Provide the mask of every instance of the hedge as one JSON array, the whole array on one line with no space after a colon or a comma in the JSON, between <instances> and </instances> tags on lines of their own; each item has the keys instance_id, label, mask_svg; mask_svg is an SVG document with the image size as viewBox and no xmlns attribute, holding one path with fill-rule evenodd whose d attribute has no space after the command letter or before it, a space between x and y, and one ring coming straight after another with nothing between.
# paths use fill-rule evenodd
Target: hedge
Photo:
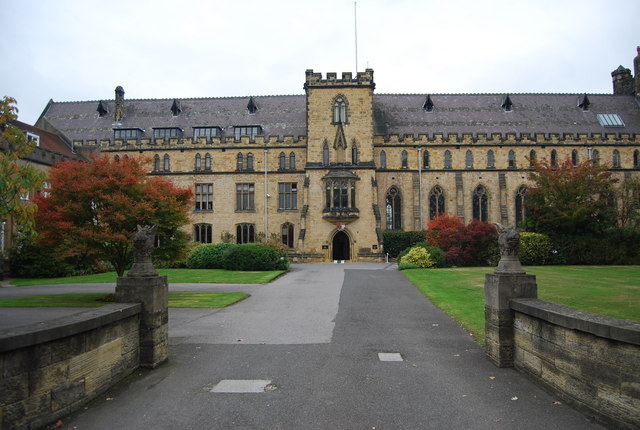
<instances>
[{"instance_id":1,"label":"hedge","mask_svg":"<svg viewBox=\"0 0 640 430\"><path fill-rule=\"evenodd\" d=\"M411 247L417 243L425 240L426 235L426 231L385 231L383 234L383 248L385 253L388 253L390 257L395 258L404 250Z\"/></svg>"}]
</instances>

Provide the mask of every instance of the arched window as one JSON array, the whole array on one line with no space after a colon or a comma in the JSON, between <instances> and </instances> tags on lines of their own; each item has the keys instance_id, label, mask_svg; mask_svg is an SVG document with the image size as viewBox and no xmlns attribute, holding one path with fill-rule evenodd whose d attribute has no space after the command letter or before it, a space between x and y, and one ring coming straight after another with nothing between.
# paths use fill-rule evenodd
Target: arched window
<instances>
[{"instance_id":1,"label":"arched window","mask_svg":"<svg viewBox=\"0 0 640 430\"><path fill-rule=\"evenodd\" d=\"M247 170L251 171L254 169L253 162L254 160L253 155L254 154L250 153L248 154L247 155Z\"/></svg>"},{"instance_id":2,"label":"arched window","mask_svg":"<svg viewBox=\"0 0 640 430\"><path fill-rule=\"evenodd\" d=\"M473 155L470 149L466 151L465 160L465 167L468 169L472 169L473 167Z\"/></svg>"},{"instance_id":3,"label":"arched window","mask_svg":"<svg viewBox=\"0 0 640 430\"><path fill-rule=\"evenodd\" d=\"M382 169L386 169L387 167L386 153L383 149L380 154L380 166Z\"/></svg>"},{"instance_id":4,"label":"arched window","mask_svg":"<svg viewBox=\"0 0 640 430\"><path fill-rule=\"evenodd\" d=\"M193 237L194 242L199 243L212 243L212 224L194 224Z\"/></svg>"},{"instance_id":5,"label":"arched window","mask_svg":"<svg viewBox=\"0 0 640 430\"><path fill-rule=\"evenodd\" d=\"M294 151L289 154L289 167L291 170L295 170L296 168L296 159Z\"/></svg>"},{"instance_id":6,"label":"arched window","mask_svg":"<svg viewBox=\"0 0 640 430\"><path fill-rule=\"evenodd\" d=\"M537 160L536 150L531 150L529 154L529 162L530 168L531 168L535 167Z\"/></svg>"},{"instance_id":7,"label":"arched window","mask_svg":"<svg viewBox=\"0 0 640 430\"><path fill-rule=\"evenodd\" d=\"M294 228L293 224L286 222L288 223L284 223L281 227L281 237L282 243L286 245L290 248L294 248Z\"/></svg>"},{"instance_id":8,"label":"arched window","mask_svg":"<svg viewBox=\"0 0 640 430\"><path fill-rule=\"evenodd\" d=\"M612 167L615 168L620 168L620 154L618 150L614 150L613 153L613 160Z\"/></svg>"},{"instance_id":9,"label":"arched window","mask_svg":"<svg viewBox=\"0 0 640 430\"><path fill-rule=\"evenodd\" d=\"M426 149L423 154L423 168L425 169L429 169L430 167L430 158L429 153Z\"/></svg>"},{"instance_id":10,"label":"arched window","mask_svg":"<svg viewBox=\"0 0 640 430\"><path fill-rule=\"evenodd\" d=\"M353 143L352 150L352 163L353 165L357 165L358 163L358 149L356 145L354 144Z\"/></svg>"},{"instance_id":11,"label":"arched window","mask_svg":"<svg viewBox=\"0 0 640 430\"><path fill-rule=\"evenodd\" d=\"M169 170L170 172L170 158L168 154L165 154L163 160L163 170L168 172Z\"/></svg>"},{"instance_id":12,"label":"arched window","mask_svg":"<svg viewBox=\"0 0 640 430\"><path fill-rule=\"evenodd\" d=\"M340 96L335 99L333 110L333 123L346 123L346 116L347 118L346 109L346 103L343 97Z\"/></svg>"},{"instance_id":13,"label":"arched window","mask_svg":"<svg viewBox=\"0 0 640 430\"><path fill-rule=\"evenodd\" d=\"M495 168L495 159L493 150L489 150L487 153L487 168Z\"/></svg>"},{"instance_id":14,"label":"arched window","mask_svg":"<svg viewBox=\"0 0 640 430\"><path fill-rule=\"evenodd\" d=\"M447 169L451 169L451 152L448 150L446 150L444 154L444 168Z\"/></svg>"},{"instance_id":15,"label":"arched window","mask_svg":"<svg viewBox=\"0 0 640 430\"><path fill-rule=\"evenodd\" d=\"M488 221L488 199L486 189L481 185L476 188L473 195L472 206L472 214L473 218L482 221Z\"/></svg>"},{"instance_id":16,"label":"arched window","mask_svg":"<svg viewBox=\"0 0 640 430\"><path fill-rule=\"evenodd\" d=\"M286 168L286 157L283 151L279 155L279 169L281 170L285 170Z\"/></svg>"},{"instance_id":17,"label":"arched window","mask_svg":"<svg viewBox=\"0 0 640 430\"><path fill-rule=\"evenodd\" d=\"M571 153L571 160L572 164L574 167L578 165L579 161L578 154L577 150L574 149Z\"/></svg>"},{"instance_id":18,"label":"arched window","mask_svg":"<svg viewBox=\"0 0 640 430\"><path fill-rule=\"evenodd\" d=\"M328 166L329 164L329 149L327 144L325 143L323 147L323 164L324 166Z\"/></svg>"},{"instance_id":19,"label":"arched window","mask_svg":"<svg viewBox=\"0 0 640 430\"><path fill-rule=\"evenodd\" d=\"M435 219L436 217L445 213L445 199L443 190L438 186L434 186L429 195L429 213L430 219Z\"/></svg>"},{"instance_id":20,"label":"arched window","mask_svg":"<svg viewBox=\"0 0 640 430\"><path fill-rule=\"evenodd\" d=\"M236 233L236 241L238 244L249 243L255 243L255 228L254 224L243 223L241 224L237 224Z\"/></svg>"},{"instance_id":21,"label":"arched window","mask_svg":"<svg viewBox=\"0 0 640 430\"><path fill-rule=\"evenodd\" d=\"M640 150L635 149L633 156L633 164L634 168L640 168Z\"/></svg>"},{"instance_id":22,"label":"arched window","mask_svg":"<svg viewBox=\"0 0 640 430\"><path fill-rule=\"evenodd\" d=\"M195 159L195 169L196 171L200 171L201 169L201 156L200 154L196 154Z\"/></svg>"},{"instance_id":23,"label":"arched window","mask_svg":"<svg viewBox=\"0 0 640 430\"><path fill-rule=\"evenodd\" d=\"M402 168L405 169L408 167L408 154L406 150L403 150L401 156L401 158Z\"/></svg>"},{"instance_id":24,"label":"arched window","mask_svg":"<svg viewBox=\"0 0 640 430\"><path fill-rule=\"evenodd\" d=\"M237 162L236 169L237 171L241 171L244 170L244 158L242 153L238 153L237 156Z\"/></svg>"},{"instance_id":25,"label":"arched window","mask_svg":"<svg viewBox=\"0 0 640 430\"><path fill-rule=\"evenodd\" d=\"M154 157L154 171L160 171L160 157L157 153Z\"/></svg>"},{"instance_id":26,"label":"arched window","mask_svg":"<svg viewBox=\"0 0 640 430\"><path fill-rule=\"evenodd\" d=\"M389 191L386 196L386 230L401 230L401 198L398 191L396 187L392 187Z\"/></svg>"},{"instance_id":27,"label":"arched window","mask_svg":"<svg viewBox=\"0 0 640 430\"><path fill-rule=\"evenodd\" d=\"M116 163L120 161L120 159L119 155L115 155L114 158L114 160Z\"/></svg>"},{"instance_id":28,"label":"arched window","mask_svg":"<svg viewBox=\"0 0 640 430\"><path fill-rule=\"evenodd\" d=\"M593 164L598 165L599 165L600 160L599 151L596 149L595 148L592 152L592 156Z\"/></svg>"},{"instance_id":29,"label":"arched window","mask_svg":"<svg viewBox=\"0 0 640 430\"><path fill-rule=\"evenodd\" d=\"M508 168L516 168L516 163L515 152L512 150L510 150L508 154Z\"/></svg>"},{"instance_id":30,"label":"arched window","mask_svg":"<svg viewBox=\"0 0 640 430\"><path fill-rule=\"evenodd\" d=\"M211 160L212 162L211 156L208 152L205 156L205 169L206 171L210 171L212 169L212 165Z\"/></svg>"},{"instance_id":31,"label":"arched window","mask_svg":"<svg viewBox=\"0 0 640 430\"><path fill-rule=\"evenodd\" d=\"M515 197L515 218L516 226L520 226L525 217L525 202L526 188L522 185L518 190Z\"/></svg>"},{"instance_id":32,"label":"arched window","mask_svg":"<svg viewBox=\"0 0 640 430\"><path fill-rule=\"evenodd\" d=\"M551 165L552 167L556 167L558 166L557 157L557 152L555 149L551 151Z\"/></svg>"}]
</instances>

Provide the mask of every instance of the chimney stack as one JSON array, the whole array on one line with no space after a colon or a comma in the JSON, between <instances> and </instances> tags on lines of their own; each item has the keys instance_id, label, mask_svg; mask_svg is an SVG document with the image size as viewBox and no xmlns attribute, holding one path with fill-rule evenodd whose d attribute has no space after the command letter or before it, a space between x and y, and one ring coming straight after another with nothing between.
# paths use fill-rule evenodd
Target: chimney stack
<instances>
[{"instance_id":1,"label":"chimney stack","mask_svg":"<svg viewBox=\"0 0 640 430\"><path fill-rule=\"evenodd\" d=\"M125 92L122 86L117 86L115 90L115 106L114 119L116 123L120 123L122 119L124 112L124 96Z\"/></svg>"},{"instance_id":2,"label":"chimney stack","mask_svg":"<svg viewBox=\"0 0 640 430\"><path fill-rule=\"evenodd\" d=\"M630 70L620 65L617 69L611 72L613 83L613 91L614 95L628 95L634 93L634 81Z\"/></svg>"}]
</instances>

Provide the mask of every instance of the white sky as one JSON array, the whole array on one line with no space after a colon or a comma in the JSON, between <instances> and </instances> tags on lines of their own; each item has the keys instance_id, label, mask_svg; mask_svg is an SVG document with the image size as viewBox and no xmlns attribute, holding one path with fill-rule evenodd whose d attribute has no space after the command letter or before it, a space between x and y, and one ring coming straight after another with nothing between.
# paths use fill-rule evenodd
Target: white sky
<instances>
[{"instance_id":1,"label":"white sky","mask_svg":"<svg viewBox=\"0 0 640 430\"><path fill-rule=\"evenodd\" d=\"M0 40L0 94L17 98L21 121L34 124L50 98L56 101L113 99L115 86L123 85L128 99L303 94L304 73L307 68L319 73L355 71L354 0L150 0L0 0L3 36ZM377 93L612 93L611 72L620 65L631 69L640 39L640 0L360 0L357 4L358 50L358 71L373 67Z\"/></svg>"}]
</instances>

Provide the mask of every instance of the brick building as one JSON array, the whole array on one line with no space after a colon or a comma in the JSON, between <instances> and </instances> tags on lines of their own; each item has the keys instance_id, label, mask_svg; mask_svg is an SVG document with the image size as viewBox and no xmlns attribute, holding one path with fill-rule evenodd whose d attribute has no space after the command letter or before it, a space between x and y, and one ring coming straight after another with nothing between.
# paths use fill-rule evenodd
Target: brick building
<instances>
[{"instance_id":1,"label":"brick building","mask_svg":"<svg viewBox=\"0 0 640 430\"><path fill-rule=\"evenodd\" d=\"M419 230L440 212L457 214L467 222L473 218L512 225L522 221L530 159L546 159L558 163L569 157L575 164L590 158L609 166L617 178L640 176L640 56L634 60L634 74L621 66L612 73L614 94L375 94L374 71L323 75L307 69L303 95L146 100L125 100L123 87L116 87L115 100L49 103L36 125L61 132L81 151L98 151L116 157L144 154L150 158L149 174L164 176L196 193L189 229L195 242L221 242L224 236L243 244L274 234L290 247L292 256L302 261L381 260L383 230Z\"/></svg>"}]
</instances>

